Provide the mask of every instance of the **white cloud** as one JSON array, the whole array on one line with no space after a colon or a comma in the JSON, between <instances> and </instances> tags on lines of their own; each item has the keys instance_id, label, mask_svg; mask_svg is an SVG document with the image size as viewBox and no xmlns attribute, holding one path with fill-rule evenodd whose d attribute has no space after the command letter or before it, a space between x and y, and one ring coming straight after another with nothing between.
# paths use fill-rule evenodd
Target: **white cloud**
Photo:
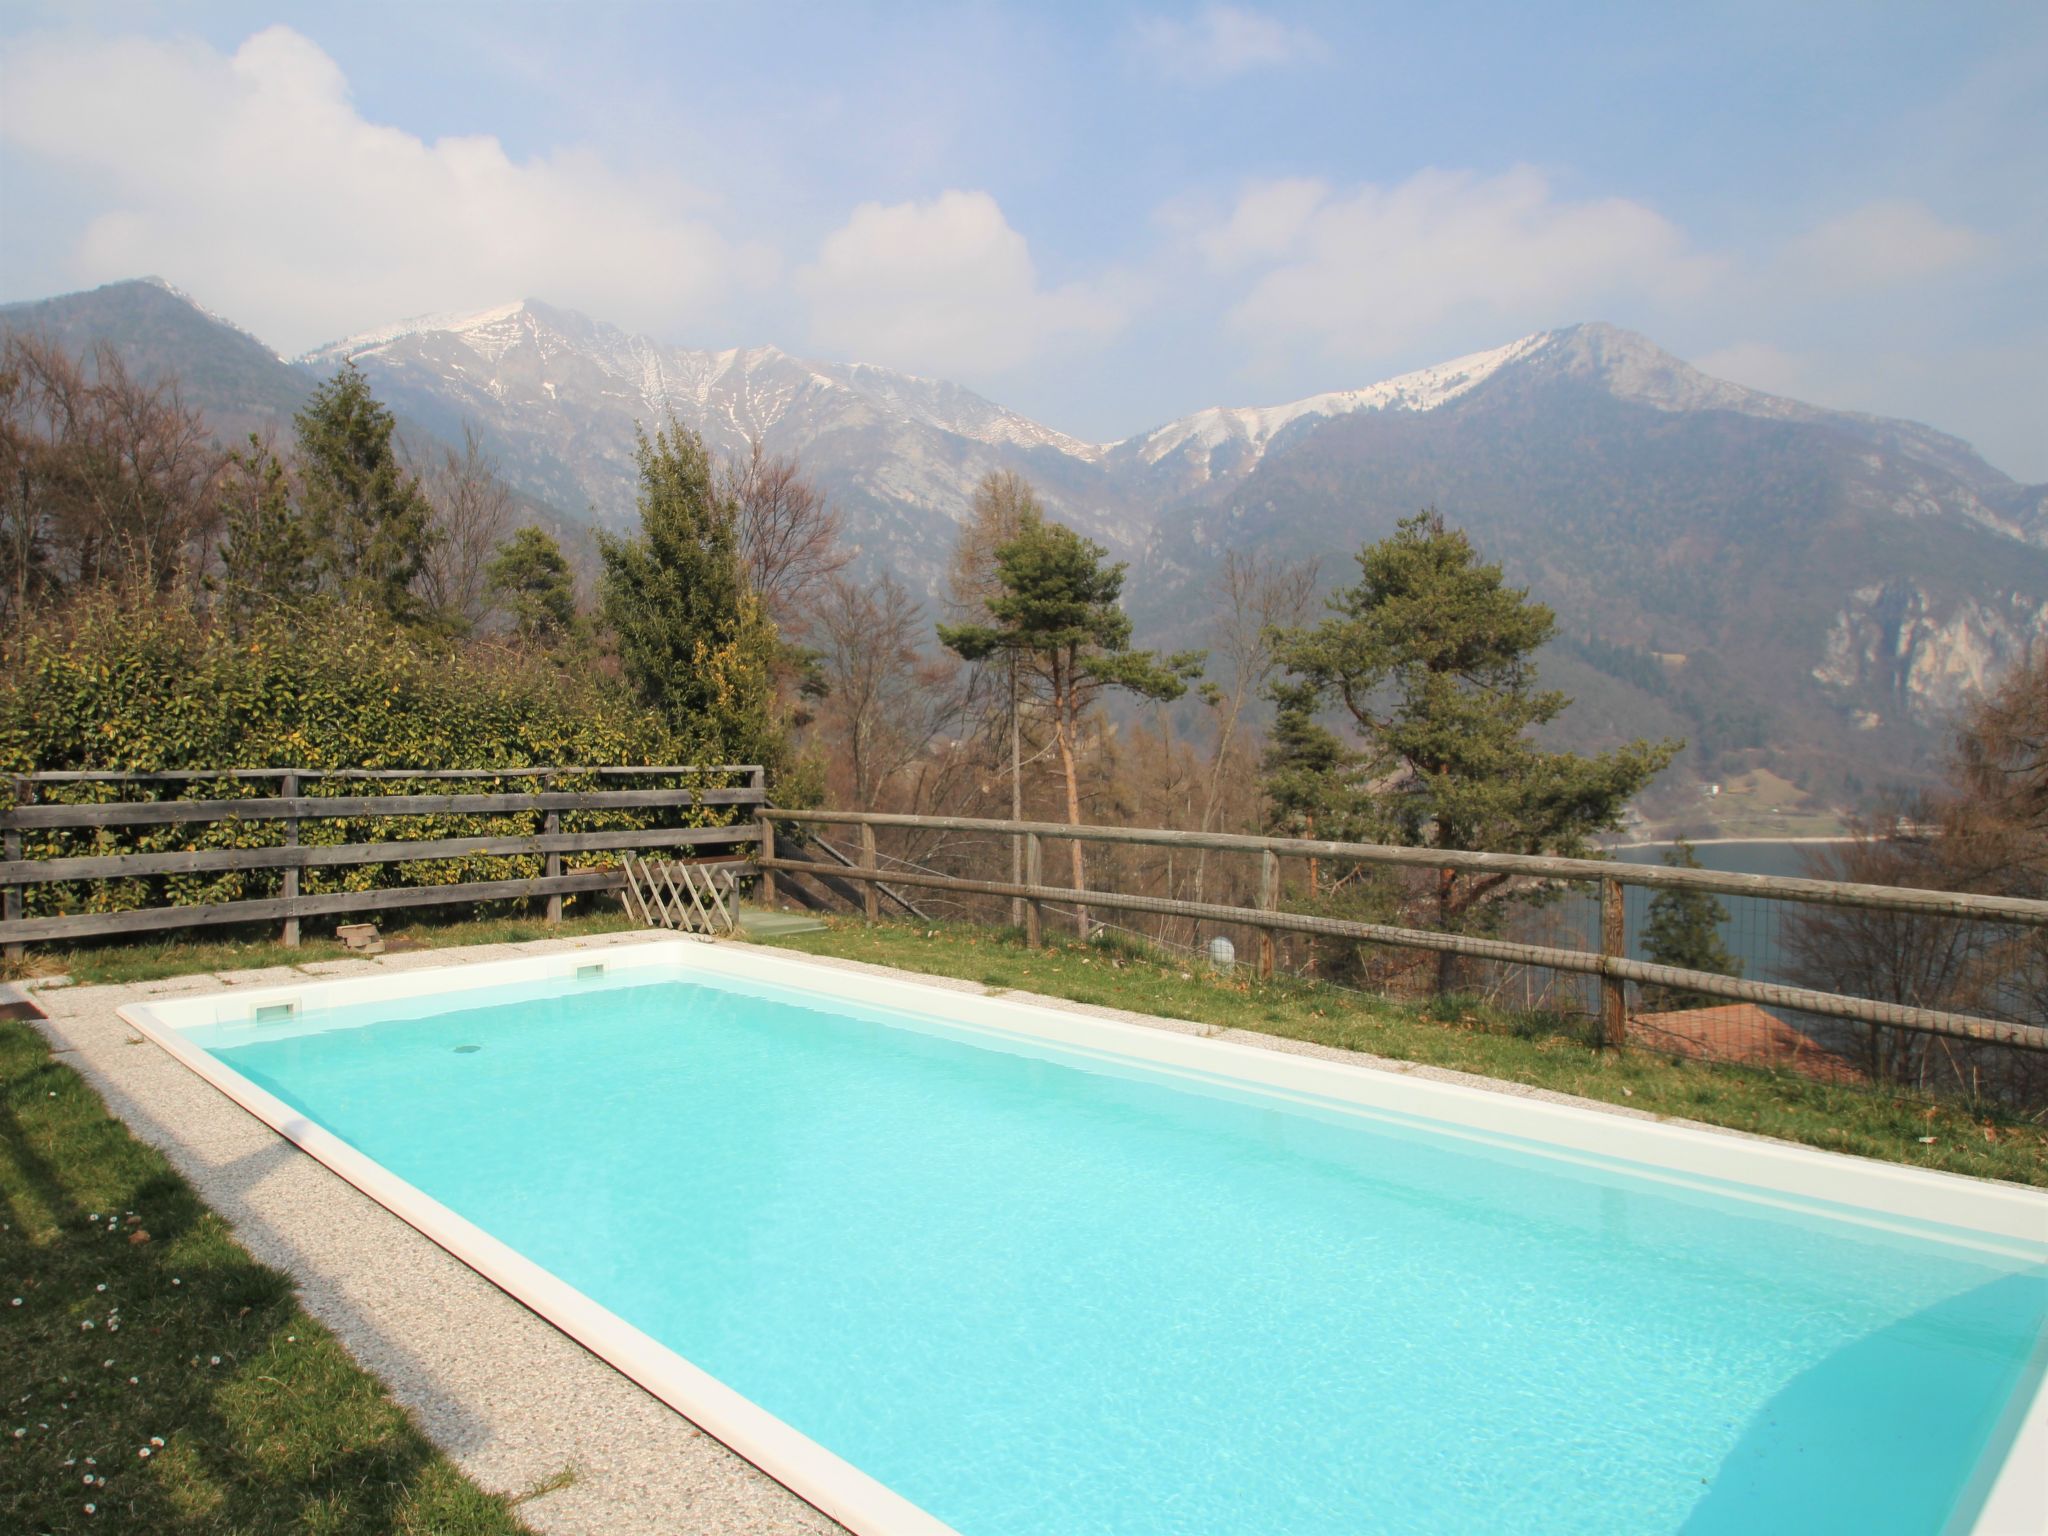
<instances>
[{"instance_id":1,"label":"white cloud","mask_svg":"<svg viewBox=\"0 0 2048 1536\"><path fill-rule=\"evenodd\" d=\"M772 254L737 248L690 209L690 194L672 184L632 183L573 150L518 161L488 134L426 140L359 115L337 63L302 34L278 25L249 37L231 56L190 41L40 39L12 47L0 132L15 150L78 176L104 209L86 225L72 258L78 280L92 282L158 271L289 352L395 317L538 296L643 326L668 326L701 316L738 281L773 267Z\"/></svg>"},{"instance_id":2,"label":"white cloud","mask_svg":"<svg viewBox=\"0 0 2048 1536\"><path fill-rule=\"evenodd\" d=\"M995 199L985 192L953 190L925 202L863 204L822 242L816 261L797 273L797 287L811 305L813 337L826 349L868 361L929 373L987 373L1012 368L1063 342L1107 335L1122 326L1123 307L1096 288L1079 284L1049 290L1041 288L1026 240L1007 221Z\"/></svg>"},{"instance_id":3,"label":"white cloud","mask_svg":"<svg viewBox=\"0 0 2048 1536\"><path fill-rule=\"evenodd\" d=\"M1967 263L1987 253L1991 242L1971 229L1944 223L1922 203L1906 200L1877 201L1824 222L1789 244L1787 257L1797 275L1828 290L1881 287L1928 277Z\"/></svg>"},{"instance_id":4,"label":"white cloud","mask_svg":"<svg viewBox=\"0 0 2048 1536\"><path fill-rule=\"evenodd\" d=\"M1295 249L1314 216L1330 200L1328 184L1312 178L1287 178L1259 183L1245 190L1227 219L1197 235L1197 243L1211 267L1221 272L1234 272L1259 262L1279 260Z\"/></svg>"},{"instance_id":5,"label":"white cloud","mask_svg":"<svg viewBox=\"0 0 2048 1536\"><path fill-rule=\"evenodd\" d=\"M1685 296L1709 280L1715 264L1691 252L1685 235L1655 210L1626 198L1564 199L1541 172L1523 166L1492 177L1428 168L1393 186L1366 185L1341 193L1314 182L1266 182L1247 189L1228 218L1197 238L1205 255L1219 271L1254 269L1259 274L1228 320L1233 330L1267 353L1309 346L1335 362L1362 363L1394 353L1448 322L1472 317L1522 330L1596 315L1602 302L1618 295Z\"/></svg>"},{"instance_id":6,"label":"white cloud","mask_svg":"<svg viewBox=\"0 0 2048 1536\"><path fill-rule=\"evenodd\" d=\"M1169 76L1198 84L1216 83L1256 69L1299 62L1320 55L1322 45L1311 33L1251 9L1223 3L1211 3L1190 19L1151 17L1137 23L1137 47Z\"/></svg>"}]
</instances>

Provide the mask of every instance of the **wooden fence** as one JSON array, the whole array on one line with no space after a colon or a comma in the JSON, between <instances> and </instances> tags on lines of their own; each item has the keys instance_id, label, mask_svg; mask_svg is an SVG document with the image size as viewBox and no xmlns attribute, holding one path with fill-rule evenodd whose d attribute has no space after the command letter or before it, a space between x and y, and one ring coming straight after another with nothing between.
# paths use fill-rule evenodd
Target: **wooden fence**
<instances>
[{"instance_id":1,"label":"wooden fence","mask_svg":"<svg viewBox=\"0 0 2048 1536\"><path fill-rule=\"evenodd\" d=\"M564 869L564 857L630 850L685 848L724 853L737 864L753 851L757 810L765 804L765 774L759 765L653 767L333 770L277 769L143 773L45 772L13 777L13 802L0 816L0 943L14 956L28 943L224 924L279 921L285 944L297 945L301 920L315 916L428 905L546 897L549 921L559 921L563 895L617 889L625 879L617 868ZM281 871L280 893L272 897L25 916L24 889L59 882L98 882L240 871ZM279 825L280 839L265 846L24 857L24 833L197 825ZM478 858L539 858L537 876L301 894L301 874L307 870ZM535 830L518 834L305 843L302 825L338 818L531 815ZM629 820L658 821L702 809L727 819L727 825L613 827L565 832L562 817L578 813L635 813ZM490 790L452 793L334 793L334 789L397 782L490 782ZM146 787L169 791L169 798L49 803L49 795L103 786L119 792ZM665 788L559 789L557 783L654 778L694 780ZM275 784L275 796L186 798L194 786L227 789L251 782Z\"/></svg>"},{"instance_id":2,"label":"wooden fence","mask_svg":"<svg viewBox=\"0 0 2048 1536\"><path fill-rule=\"evenodd\" d=\"M1277 935L1294 932L1597 977L1603 1039L1618 1047L1628 1038L1628 984L1692 992L1862 1024L2007 1047L2048 1051L2048 1027L1654 964L1627 956L1623 891L1634 886L2048 928L2048 901L1620 863L1157 829L770 807L759 765L648 767L334 771L279 769L156 773L39 773L15 778L13 804L0 813L0 942L14 955L27 943L219 924L278 921L291 944L304 917L426 905L546 897L550 919L558 919L564 894L620 889L624 877L616 867L564 870L563 857L651 849L699 849L717 861L759 869L771 901L778 872L857 883L870 921L879 916L879 894L921 889L1012 899L1022 904L1028 940L1041 942L1046 905L1182 917L1249 928L1259 936L1258 970L1272 972ZM1599 947L1588 950L1327 917L1282 908L1281 860L1290 858L1505 875L1546 883L1587 882L1600 893ZM1258 905L1244 906L1043 883L1046 840L1154 846L1253 855L1259 859ZM278 896L25 916L23 891L39 884L230 872L278 871ZM221 823L281 824L280 840L267 846L24 857L23 833ZM1018 882L973 879L912 867L881 868L875 834L878 827L976 833L1019 843L1024 879ZM307 870L475 857L539 857L542 872L532 877L302 893L299 876ZM535 830L509 835L302 843L301 824L342 818L530 814ZM80 803L38 801L61 786L164 787L175 792L249 781L276 784L275 796L133 799ZM833 864L778 856L775 823L857 827L861 857ZM693 811L725 817L724 824L563 830L565 813L638 813L643 822ZM335 793L352 781L490 781L491 790L465 793ZM559 789L554 781L680 778L694 782L655 788ZM508 792L505 781L527 781L535 787Z\"/></svg>"},{"instance_id":3,"label":"wooden fence","mask_svg":"<svg viewBox=\"0 0 2048 1536\"><path fill-rule=\"evenodd\" d=\"M1297 932L1599 977L1602 1038L1613 1047L1626 1043L1628 983L1692 992L1859 1023L2009 1047L2048 1051L2048 1027L1672 967L1628 958L1622 892L1629 886L1731 895L2048 928L2048 901L1577 859L1448 851L1312 840L1136 828L836 811L774 809L774 822L851 825L861 832L861 859L851 866L832 865L832 875L868 883L867 917L876 917L875 884L1017 899L1024 903L1027 940L1040 943L1046 905L1185 917L1252 928L1260 934L1258 970L1269 975L1274 965L1274 934ZM1428 870L1503 874L1543 882L1591 882L1601 894L1600 948L1578 950L1433 930L1398 927L1281 910L1281 859L1302 858ZM1259 903L1255 908L1042 883L1046 840L1145 845L1253 854L1260 859ZM916 869L879 867L874 832L881 827L984 833L1023 840L1024 882L975 880ZM817 870L818 865L776 856L772 824L765 818L758 865L768 876Z\"/></svg>"}]
</instances>

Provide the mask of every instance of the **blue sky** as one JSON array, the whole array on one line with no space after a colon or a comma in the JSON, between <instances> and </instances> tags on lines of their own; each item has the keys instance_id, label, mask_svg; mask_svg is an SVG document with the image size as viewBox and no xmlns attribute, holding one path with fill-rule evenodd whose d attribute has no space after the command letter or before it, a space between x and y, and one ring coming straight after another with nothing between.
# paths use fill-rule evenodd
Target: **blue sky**
<instances>
[{"instance_id":1,"label":"blue sky","mask_svg":"<svg viewBox=\"0 0 2048 1536\"><path fill-rule=\"evenodd\" d=\"M155 271L287 353L405 316L539 297L687 346L775 345L950 377L1078 436L1111 439L1204 405L1263 403L1352 386L1578 318L1616 320L1722 375L1823 403L1915 417L1972 439L2001 469L2048 481L2048 8L2035 4L1884 5L1841 5L603 5L9 5L0 15L0 298L26 298Z\"/></svg>"}]
</instances>

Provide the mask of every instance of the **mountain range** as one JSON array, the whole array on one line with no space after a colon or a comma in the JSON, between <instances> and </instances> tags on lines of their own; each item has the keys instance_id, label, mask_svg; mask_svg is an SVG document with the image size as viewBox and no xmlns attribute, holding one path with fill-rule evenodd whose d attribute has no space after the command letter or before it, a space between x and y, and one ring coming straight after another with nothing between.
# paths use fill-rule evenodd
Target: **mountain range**
<instances>
[{"instance_id":1,"label":"mountain range","mask_svg":"<svg viewBox=\"0 0 2048 1536\"><path fill-rule=\"evenodd\" d=\"M225 437L281 423L343 358L355 361L413 436L455 441L472 427L518 492L565 523L624 528L634 519L634 432L675 415L722 455L744 454L751 439L793 455L833 500L862 561L930 590L977 483L993 468L1025 475L1052 513L1131 563L1127 595L1143 644L1201 645L1209 584L1226 549L1321 557L1327 584L1351 579L1350 555L1420 506L1434 505L1560 614L1560 635L1544 659L1545 678L1579 700L1552 732L1582 747L1641 734L1688 737L1685 770L1702 780L1763 766L1835 801L1925 775L1957 704L2048 633L2048 487L2017 484L1957 439L1916 423L1824 409L1711 378L1638 335L1596 322L1550 331L1380 383L1266 408L1208 409L1112 444L1082 442L953 384L865 365L800 359L772 347L712 352L672 347L536 301L388 326L288 360L163 284L148 279L0 309L0 326L44 332L76 349L108 341L144 372L170 373Z\"/></svg>"}]
</instances>

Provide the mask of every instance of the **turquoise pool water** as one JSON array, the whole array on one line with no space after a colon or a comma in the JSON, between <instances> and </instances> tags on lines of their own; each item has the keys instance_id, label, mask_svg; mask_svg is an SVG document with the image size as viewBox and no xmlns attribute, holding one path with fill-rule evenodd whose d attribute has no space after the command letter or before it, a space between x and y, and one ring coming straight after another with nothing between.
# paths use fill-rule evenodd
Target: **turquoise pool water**
<instances>
[{"instance_id":1,"label":"turquoise pool water","mask_svg":"<svg viewBox=\"0 0 2048 1536\"><path fill-rule=\"evenodd\" d=\"M449 1207L967 1536L1241 1536L1376 1532L1934 1532L1951 1514L2025 1372L2048 1317L2048 1266L1989 1247L1792 1209L1331 1106L1295 1103L773 986L649 972L311 1014L288 1026L217 1026L186 1036Z\"/></svg>"}]
</instances>

